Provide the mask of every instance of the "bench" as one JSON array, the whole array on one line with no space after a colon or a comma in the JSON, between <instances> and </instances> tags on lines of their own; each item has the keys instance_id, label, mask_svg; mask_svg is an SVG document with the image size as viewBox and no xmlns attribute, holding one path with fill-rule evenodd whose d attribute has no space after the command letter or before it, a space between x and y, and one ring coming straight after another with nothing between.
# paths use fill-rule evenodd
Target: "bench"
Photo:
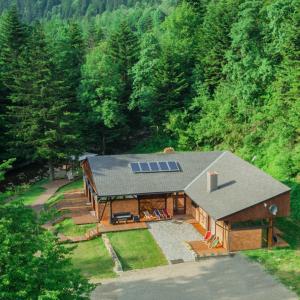
<instances>
[{"instance_id":1,"label":"bench","mask_svg":"<svg viewBox=\"0 0 300 300\"><path fill-rule=\"evenodd\" d=\"M131 213L129 212L119 212L121 213L116 213L112 214L111 221L112 224L116 224L122 222L126 222L126 224L128 220L132 220L132 216L133 217Z\"/></svg>"}]
</instances>

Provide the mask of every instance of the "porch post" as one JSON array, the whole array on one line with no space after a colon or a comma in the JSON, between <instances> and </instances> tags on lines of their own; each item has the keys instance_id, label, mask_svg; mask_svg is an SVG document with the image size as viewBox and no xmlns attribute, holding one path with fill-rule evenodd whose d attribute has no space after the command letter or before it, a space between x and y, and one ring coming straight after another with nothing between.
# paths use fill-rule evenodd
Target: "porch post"
<instances>
[{"instance_id":1,"label":"porch post","mask_svg":"<svg viewBox=\"0 0 300 300\"><path fill-rule=\"evenodd\" d=\"M273 218L271 218L269 219L268 234L268 239L267 239L268 241L267 242L268 248L271 248L273 244Z\"/></svg>"},{"instance_id":2,"label":"porch post","mask_svg":"<svg viewBox=\"0 0 300 300\"><path fill-rule=\"evenodd\" d=\"M112 201L110 197L110 224L112 221Z\"/></svg>"}]
</instances>

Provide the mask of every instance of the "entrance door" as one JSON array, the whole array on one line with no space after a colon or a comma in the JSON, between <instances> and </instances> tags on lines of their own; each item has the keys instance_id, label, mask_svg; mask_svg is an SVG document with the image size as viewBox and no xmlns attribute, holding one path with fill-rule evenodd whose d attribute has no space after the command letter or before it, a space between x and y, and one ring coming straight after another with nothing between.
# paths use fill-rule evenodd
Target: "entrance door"
<instances>
[{"instance_id":1,"label":"entrance door","mask_svg":"<svg viewBox=\"0 0 300 300\"><path fill-rule=\"evenodd\" d=\"M181 194L175 193L177 194L173 197L174 201L173 200L174 206L174 214L185 214L186 210L186 199L184 195L185 194Z\"/></svg>"}]
</instances>

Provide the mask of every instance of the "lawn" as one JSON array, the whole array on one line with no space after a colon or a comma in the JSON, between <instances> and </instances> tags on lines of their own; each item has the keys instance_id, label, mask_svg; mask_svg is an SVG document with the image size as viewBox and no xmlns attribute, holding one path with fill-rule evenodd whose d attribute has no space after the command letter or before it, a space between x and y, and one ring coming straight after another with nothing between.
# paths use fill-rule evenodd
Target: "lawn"
<instances>
[{"instance_id":1,"label":"lawn","mask_svg":"<svg viewBox=\"0 0 300 300\"><path fill-rule=\"evenodd\" d=\"M271 250L266 249L262 249L247 251L243 252L251 259L257 261L263 264L267 271L274 275L284 284L289 288L294 291L300 296L300 223L296 216L299 216L299 211L300 207L299 205L300 185L294 183L292 187L291 199L294 219L290 218L278 218L276 221L276 227L280 229L284 234L283 238L289 243L290 247L282 249L278 248L275 248Z\"/></svg>"},{"instance_id":2,"label":"lawn","mask_svg":"<svg viewBox=\"0 0 300 300\"><path fill-rule=\"evenodd\" d=\"M128 270L145 268L158 266L161 265L166 265L167 261L158 245L156 243L149 231L146 229L142 229L138 230L135 230L119 232L108 233L108 236L111 242L113 247L117 254L121 262L124 271Z\"/></svg>"},{"instance_id":3,"label":"lawn","mask_svg":"<svg viewBox=\"0 0 300 300\"><path fill-rule=\"evenodd\" d=\"M73 190L83 189L83 182L82 178L80 178L65 185L58 190L57 193L61 193L60 194Z\"/></svg>"},{"instance_id":4,"label":"lawn","mask_svg":"<svg viewBox=\"0 0 300 300\"><path fill-rule=\"evenodd\" d=\"M88 230L95 228L96 226L95 224L77 225L73 222L73 219L69 218L71 219L66 219L63 221L55 225L56 230L57 228L58 233L61 233L67 236L73 237L77 236L81 236L85 234Z\"/></svg>"},{"instance_id":5,"label":"lawn","mask_svg":"<svg viewBox=\"0 0 300 300\"><path fill-rule=\"evenodd\" d=\"M115 277L116 275L113 270L113 262L101 238L97 238L92 240L78 243L76 248L73 252L71 256L72 262L75 268L79 270L87 278L92 281L96 281L104 278ZM74 246L75 245L67 245L67 247Z\"/></svg>"},{"instance_id":6,"label":"lawn","mask_svg":"<svg viewBox=\"0 0 300 300\"><path fill-rule=\"evenodd\" d=\"M83 189L83 181L81 177L80 179L76 180L65 185L58 189L58 190L53 196L48 199L47 204L47 205L51 206L56 203L64 199L64 195L63 194L69 191L74 190L78 190Z\"/></svg>"},{"instance_id":7,"label":"lawn","mask_svg":"<svg viewBox=\"0 0 300 300\"><path fill-rule=\"evenodd\" d=\"M274 275L284 284L289 288L295 292L300 296L300 226L296 223L289 219L283 219L277 219L276 225L284 234L284 238L291 246L287 248L275 248L271 250L265 249L251 250L243 252L251 259L260 262L265 268L269 272Z\"/></svg>"},{"instance_id":8,"label":"lawn","mask_svg":"<svg viewBox=\"0 0 300 300\"><path fill-rule=\"evenodd\" d=\"M5 195L2 200L4 200L9 197L13 197L13 201L22 201L25 205L29 205L33 204L36 200L45 190L46 189L42 186L48 182L48 180L47 179L43 179L25 188L20 188L20 192L18 192L15 194L11 192L7 192L2 195Z\"/></svg>"}]
</instances>

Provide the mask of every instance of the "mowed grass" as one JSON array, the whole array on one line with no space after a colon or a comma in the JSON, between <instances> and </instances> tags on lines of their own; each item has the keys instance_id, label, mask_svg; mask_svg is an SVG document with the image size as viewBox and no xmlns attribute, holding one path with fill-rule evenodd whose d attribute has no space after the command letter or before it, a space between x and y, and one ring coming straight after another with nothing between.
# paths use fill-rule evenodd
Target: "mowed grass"
<instances>
[{"instance_id":1,"label":"mowed grass","mask_svg":"<svg viewBox=\"0 0 300 300\"><path fill-rule=\"evenodd\" d=\"M158 266L167 264L167 261L161 250L150 233L147 229L138 229L140 230L135 230L119 232L108 233L108 236L115 251L122 265L124 271L128 270L145 268Z\"/></svg>"},{"instance_id":2,"label":"mowed grass","mask_svg":"<svg viewBox=\"0 0 300 300\"><path fill-rule=\"evenodd\" d=\"M73 219L69 218L71 219L66 219L63 221L55 225L55 227L59 234L60 233L61 233L67 236L73 237L78 236L83 236L87 231L96 227L96 224L90 224L80 225L76 225L73 221Z\"/></svg>"},{"instance_id":3,"label":"mowed grass","mask_svg":"<svg viewBox=\"0 0 300 300\"><path fill-rule=\"evenodd\" d=\"M280 229L284 234L283 238L289 243L290 247L284 248L274 248L270 250L266 249L251 250L243 252L251 259L260 262L265 268L265 269L276 277L284 284L290 289L297 293L300 297L300 225L287 218L277 219L276 227Z\"/></svg>"},{"instance_id":4,"label":"mowed grass","mask_svg":"<svg viewBox=\"0 0 300 300\"><path fill-rule=\"evenodd\" d=\"M95 282L101 279L115 277L116 275L113 270L113 262L101 238L97 238L92 240L78 243L76 247L71 255L71 259L74 267L80 271L82 275L90 280ZM65 247L73 247L75 244L70 244Z\"/></svg>"},{"instance_id":5,"label":"mowed grass","mask_svg":"<svg viewBox=\"0 0 300 300\"><path fill-rule=\"evenodd\" d=\"M64 193L75 190L79 190L83 189L83 182L82 178L80 178L63 186L57 190L57 191L53 196L48 199L47 204L49 206L51 206L59 202L64 199Z\"/></svg>"}]
</instances>

